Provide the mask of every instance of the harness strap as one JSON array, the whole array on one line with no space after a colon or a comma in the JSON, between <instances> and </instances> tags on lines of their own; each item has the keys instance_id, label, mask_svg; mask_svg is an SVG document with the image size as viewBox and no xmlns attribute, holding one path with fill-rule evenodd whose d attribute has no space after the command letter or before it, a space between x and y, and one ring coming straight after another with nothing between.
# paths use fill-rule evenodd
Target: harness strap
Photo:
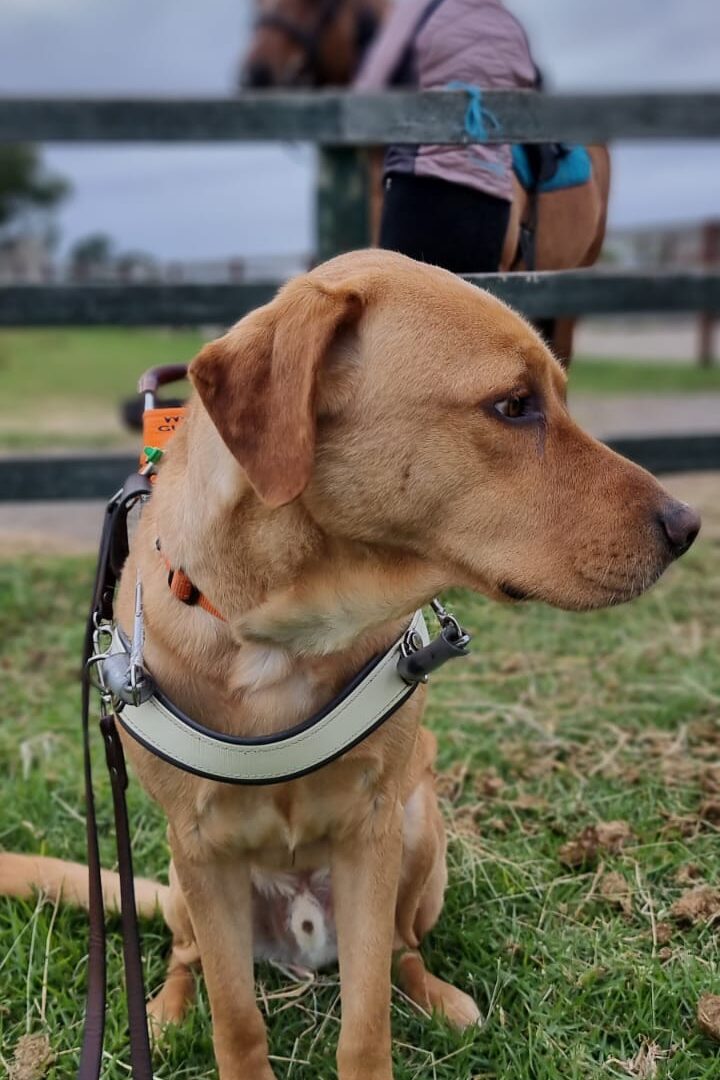
<instances>
[{"instance_id":1,"label":"harness strap","mask_svg":"<svg viewBox=\"0 0 720 1080\"><path fill-rule=\"evenodd\" d=\"M262 736L231 736L205 726L185 713L159 690L137 703L125 700L115 713L122 728L152 753L180 769L224 783L266 785L285 782L315 771L348 751L382 725L410 697L427 674L455 655L465 655L468 647L461 641L448 649L430 641L422 611L417 611L405 633L384 652L373 657L349 684L315 714L287 729ZM117 625L113 632L107 663L129 654L130 644ZM400 666L407 659L413 669L401 673Z\"/></svg>"}]
</instances>

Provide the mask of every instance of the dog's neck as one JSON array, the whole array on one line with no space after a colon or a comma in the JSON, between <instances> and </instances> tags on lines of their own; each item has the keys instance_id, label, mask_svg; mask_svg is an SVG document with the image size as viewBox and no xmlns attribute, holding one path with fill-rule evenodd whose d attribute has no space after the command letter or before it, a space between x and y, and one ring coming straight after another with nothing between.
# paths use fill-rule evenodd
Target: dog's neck
<instances>
[{"instance_id":1,"label":"dog's neck","mask_svg":"<svg viewBox=\"0 0 720 1080\"><path fill-rule=\"evenodd\" d=\"M153 533L161 538L163 553L173 567L181 567L224 616L225 623L206 613L184 608L168 593L155 594L162 620L184 625L174 636L174 654L195 651L212 660L208 667L224 674L225 689L242 696L286 687L289 697L312 706L307 694L300 693L299 681L311 680L321 701L355 673L376 652L391 645L412 612L445 584L439 571L418 558L376 545L360 544L330 537L310 517L301 499L277 511L266 508L250 488L243 473L202 410L195 408L174 440L138 534L138 542L151 566ZM156 557L157 574L165 574Z\"/></svg>"}]
</instances>

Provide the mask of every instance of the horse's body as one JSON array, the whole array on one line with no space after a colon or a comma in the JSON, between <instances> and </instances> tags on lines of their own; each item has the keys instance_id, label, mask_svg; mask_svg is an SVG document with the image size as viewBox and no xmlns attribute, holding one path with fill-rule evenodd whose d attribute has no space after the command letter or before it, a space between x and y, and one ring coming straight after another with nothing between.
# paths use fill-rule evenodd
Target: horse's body
<instances>
[{"instance_id":1,"label":"horse's body","mask_svg":"<svg viewBox=\"0 0 720 1080\"><path fill-rule=\"evenodd\" d=\"M259 13L255 33L242 70L241 85L257 87L345 86L351 83L362 58L362 52L390 9L387 0L259 0ZM610 178L610 159L606 146L588 147L592 165L591 179L585 184L532 195L513 177L514 198L499 270L565 270L594 265L599 256L605 234ZM568 364L571 358L574 319L559 318L541 321L540 328L563 363ZM381 201L381 152L372 152L370 166L371 182L370 231L374 240L378 236ZM520 246L521 225L535 216L533 265L528 267Z\"/></svg>"},{"instance_id":2,"label":"horse's body","mask_svg":"<svg viewBox=\"0 0 720 1080\"><path fill-rule=\"evenodd\" d=\"M605 235L610 182L610 157L606 145L588 146L592 167L591 179L585 184L537 195L537 219L535 231L535 256L533 270L565 270L591 266L596 262L600 254ZM520 252L520 226L528 218L530 196L515 176L513 182L514 195L500 268L501 271L528 269ZM556 355L566 367L571 360L575 319L557 318L538 326L551 344Z\"/></svg>"}]
</instances>

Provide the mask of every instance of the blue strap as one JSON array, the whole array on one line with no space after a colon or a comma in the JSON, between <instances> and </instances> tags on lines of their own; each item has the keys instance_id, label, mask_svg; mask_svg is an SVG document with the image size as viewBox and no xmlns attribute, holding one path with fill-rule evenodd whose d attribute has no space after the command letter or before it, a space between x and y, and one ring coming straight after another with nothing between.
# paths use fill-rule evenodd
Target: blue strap
<instances>
[{"instance_id":1,"label":"blue strap","mask_svg":"<svg viewBox=\"0 0 720 1080\"><path fill-rule=\"evenodd\" d=\"M474 140L484 142L488 140L488 126L494 132L498 133L502 131L502 126L494 113L482 104L482 91L478 86L460 81L453 81L447 84L447 90L463 90L470 96L464 119L464 129L467 135Z\"/></svg>"}]
</instances>

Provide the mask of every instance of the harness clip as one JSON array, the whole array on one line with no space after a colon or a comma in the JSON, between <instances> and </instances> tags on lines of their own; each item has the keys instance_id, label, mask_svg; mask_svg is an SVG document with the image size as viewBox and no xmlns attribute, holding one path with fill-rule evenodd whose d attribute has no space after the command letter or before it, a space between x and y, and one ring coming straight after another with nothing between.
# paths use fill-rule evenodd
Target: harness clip
<instances>
[{"instance_id":1,"label":"harness clip","mask_svg":"<svg viewBox=\"0 0 720 1080\"><path fill-rule=\"evenodd\" d=\"M138 706L153 696L155 689L153 681L145 668L133 668L129 661L128 654L123 651L106 656L102 664L102 672L104 683L114 700L123 704Z\"/></svg>"},{"instance_id":2,"label":"harness clip","mask_svg":"<svg viewBox=\"0 0 720 1080\"><path fill-rule=\"evenodd\" d=\"M429 675L450 660L469 655L471 637L462 627L456 618L445 609L438 599L434 599L431 604L441 626L441 633L427 645L423 646L416 631L408 630L400 646L401 656L397 665L398 674L408 683L426 683Z\"/></svg>"}]
</instances>

